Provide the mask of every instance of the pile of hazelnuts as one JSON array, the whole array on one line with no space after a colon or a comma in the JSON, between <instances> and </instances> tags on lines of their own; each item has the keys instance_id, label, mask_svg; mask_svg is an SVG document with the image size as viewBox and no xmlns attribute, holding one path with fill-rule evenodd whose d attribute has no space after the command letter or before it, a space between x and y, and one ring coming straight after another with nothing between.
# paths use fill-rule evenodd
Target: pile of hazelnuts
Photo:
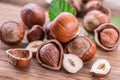
<instances>
[{"instance_id":1,"label":"pile of hazelnuts","mask_svg":"<svg viewBox=\"0 0 120 80\"><path fill-rule=\"evenodd\" d=\"M60 13L53 21L46 25L44 25L45 21L45 11L38 5L34 3L30 3L24 6L21 11L21 18L23 22L17 21L8 21L3 23L0 28L0 38L2 42L6 44L11 46L18 45L23 39L25 35L25 26L27 26L30 30L28 31L26 36L29 43L27 47L22 49L21 48L11 49L6 50L7 55L10 59L10 63L15 66L21 68L25 67L30 61L33 55L36 59L40 65L46 68L54 70L59 70L62 68L71 73L75 73L79 71L83 66L83 62L89 61L90 60L95 56L96 52L96 44L105 50L110 51L114 50L118 45L120 33L118 28L114 25L110 23L110 10L102 5L102 4L101 0L67 0L71 5L72 6L76 9L77 15L82 17L83 28L89 33L94 35L95 42L92 40L86 35L79 35L79 23L76 17L77 16L72 15L71 13L65 12ZM96 76L101 77L106 75L110 72L111 68L110 64L107 60L103 59L98 59L93 65L90 71L93 75L94 76Z\"/></svg>"}]
</instances>

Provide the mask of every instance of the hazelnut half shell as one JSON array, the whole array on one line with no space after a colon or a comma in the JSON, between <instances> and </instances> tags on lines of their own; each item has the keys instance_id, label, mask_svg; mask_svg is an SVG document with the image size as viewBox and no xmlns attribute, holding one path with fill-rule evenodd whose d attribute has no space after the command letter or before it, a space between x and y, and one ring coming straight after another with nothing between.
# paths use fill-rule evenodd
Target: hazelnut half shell
<instances>
[{"instance_id":1,"label":"hazelnut half shell","mask_svg":"<svg viewBox=\"0 0 120 80\"><path fill-rule=\"evenodd\" d=\"M78 22L74 15L71 15L73 14L66 12L61 13L58 17L57 15L56 19L51 23L50 31L51 35L60 42L63 43L67 42L71 40L75 37L76 37L76 35L78 31Z\"/></svg>"},{"instance_id":2,"label":"hazelnut half shell","mask_svg":"<svg viewBox=\"0 0 120 80\"><path fill-rule=\"evenodd\" d=\"M61 44L56 40L52 39L52 40L45 41L44 43L39 46L38 51L36 55L36 58L39 64L44 67L50 69L55 70L59 70L61 67L63 56L63 49Z\"/></svg>"},{"instance_id":3,"label":"hazelnut half shell","mask_svg":"<svg viewBox=\"0 0 120 80\"><path fill-rule=\"evenodd\" d=\"M27 35L27 39L29 42L39 40L43 40L45 36L45 33L42 27L38 25L35 25L28 31Z\"/></svg>"},{"instance_id":4,"label":"hazelnut half shell","mask_svg":"<svg viewBox=\"0 0 120 80\"><path fill-rule=\"evenodd\" d=\"M29 28L33 27L33 25L38 25L43 26L43 25L45 21L45 13L43 9L38 5L34 3L30 3L28 4L27 4L22 8L21 13L21 17L25 25Z\"/></svg>"},{"instance_id":5,"label":"hazelnut half shell","mask_svg":"<svg viewBox=\"0 0 120 80\"><path fill-rule=\"evenodd\" d=\"M0 30L1 34L0 34L2 42L3 42L8 45L12 45L10 46L14 45L17 45L18 44L23 40L25 32L25 27L23 23L19 21L8 21L4 22L0 27Z\"/></svg>"},{"instance_id":6,"label":"hazelnut half shell","mask_svg":"<svg viewBox=\"0 0 120 80\"><path fill-rule=\"evenodd\" d=\"M95 32L95 40L98 46L99 46L103 49L109 51L114 50L118 45L120 37L120 32L118 28L114 25L110 23L106 23L101 25L95 30L94 34Z\"/></svg>"},{"instance_id":7,"label":"hazelnut half shell","mask_svg":"<svg viewBox=\"0 0 120 80\"><path fill-rule=\"evenodd\" d=\"M96 53L96 45L95 44L89 37L85 36L77 36L77 37L68 43L67 48L68 53L74 54L78 56L80 58L85 62L86 61L88 61L94 57Z\"/></svg>"},{"instance_id":8,"label":"hazelnut half shell","mask_svg":"<svg viewBox=\"0 0 120 80\"><path fill-rule=\"evenodd\" d=\"M28 65L32 57L32 55L31 51L24 49L19 48L15 49L8 49L6 52L7 56L8 54L9 62L14 66L20 68L22 68Z\"/></svg>"},{"instance_id":9,"label":"hazelnut half shell","mask_svg":"<svg viewBox=\"0 0 120 80\"><path fill-rule=\"evenodd\" d=\"M109 23L110 21L110 17L109 16L105 14L100 11L96 10L93 10L89 12L84 16L83 21L83 26L86 31L90 33L94 33L94 30L99 26L104 23Z\"/></svg>"}]
</instances>

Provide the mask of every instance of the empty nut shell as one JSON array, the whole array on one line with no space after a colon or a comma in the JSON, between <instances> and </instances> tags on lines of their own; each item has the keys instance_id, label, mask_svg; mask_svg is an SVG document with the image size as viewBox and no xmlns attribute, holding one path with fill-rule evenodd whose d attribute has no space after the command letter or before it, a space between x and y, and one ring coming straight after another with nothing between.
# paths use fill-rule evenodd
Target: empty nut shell
<instances>
[{"instance_id":1,"label":"empty nut shell","mask_svg":"<svg viewBox=\"0 0 120 80\"><path fill-rule=\"evenodd\" d=\"M61 67L63 55L63 49L61 44L56 40L53 39L51 40L46 41L39 46L38 51L36 55L36 58L39 64L44 67L50 69L55 70L59 70Z\"/></svg>"},{"instance_id":2,"label":"empty nut shell","mask_svg":"<svg viewBox=\"0 0 120 80\"><path fill-rule=\"evenodd\" d=\"M28 65L32 57L32 55L31 51L25 49L21 49L19 48L17 49L8 49L6 52L7 56L8 54L9 62L14 66L20 68L22 68Z\"/></svg>"},{"instance_id":3,"label":"empty nut shell","mask_svg":"<svg viewBox=\"0 0 120 80\"><path fill-rule=\"evenodd\" d=\"M107 23L100 25L95 31L95 40L98 46L99 46L103 49L109 51L114 50L118 45L120 37L119 38L120 34L119 30L115 25L108 23Z\"/></svg>"},{"instance_id":4,"label":"empty nut shell","mask_svg":"<svg viewBox=\"0 0 120 80\"><path fill-rule=\"evenodd\" d=\"M76 55L84 61L88 61L94 57L96 53L96 45L95 44L89 37L85 36L77 36L77 37L68 43L67 48L68 53L71 53Z\"/></svg>"},{"instance_id":5,"label":"empty nut shell","mask_svg":"<svg viewBox=\"0 0 120 80\"><path fill-rule=\"evenodd\" d=\"M3 42L8 45L12 45L10 46L15 45L16 45L20 43L23 39L24 38L25 28L23 23L19 21L8 21L4 22L0 27L0 30L1 34L0 34L2 42Z\"/></svg>"},{"instance_id":6,"label":"empty nut shell","mask_svg":"<svg viewBox=\"0 0 120 80\"><path fill-rule=\"evenodd\" d=\"M39 40L43 40L45 36L45 33L42 27L38 25L35 25L28 31L27 35L27 39L29 42Z\"/></svg>"}]
</instances>

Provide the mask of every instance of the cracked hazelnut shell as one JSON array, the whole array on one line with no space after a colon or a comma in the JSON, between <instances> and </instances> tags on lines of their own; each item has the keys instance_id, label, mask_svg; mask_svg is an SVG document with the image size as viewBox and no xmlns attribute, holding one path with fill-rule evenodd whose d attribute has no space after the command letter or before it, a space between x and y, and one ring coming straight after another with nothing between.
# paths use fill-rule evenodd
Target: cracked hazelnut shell
<instances>
[{"instance_id":1,"label":"cracked hazelnut shell","mask_svg":"<svg viewBox=\"0 0 120 80\"><path fill-rule=\"evenodd\" d=\"M6 44L9 45L14 46L12 45L17 45L18 44L23 40L25 32L25 27L23 23L19 21L7 21L3 23L0 27L0 31L1 35L0 33L1 39L1 41Z\"/></svg>"},{"instance_id":2,"label":"cracked hazelnut shell","mask_svg":"<svg viewBox=\"0 0 120 80\"><path fill-rule=\"evenodd\" d=\"M120 37L118 36L120 36L120 32L118 28L114 25L110 23L106 23L101 25L95 30L94 35L95 33L95 40L98 46L105 50L110 51L115 49L118 45Z\"/></svg>"},{"instance_id":3,"label":"cracked hazelnut shell","mask_svg":"<svg viewBox=\"0 0 120 80\"><path fill-rule=\"evenodd\" d=\"M85 36L77 36L77 37L69 42L67 46L67 52L73 54L77 55L77 56L83 60L84 62L87 61L91 60L95 55L96 53L96 45L95 44L89 37Z\"/></svg>"},{"instance_id":4,"label":"cracked hazelnut shell","mask_svg":"<svg viewBox=\"0 0 120 80\"><path fill-rule=\"evenodd\" d=\"M42 27L38 25L35 25L28 31L27 35L27 39L29 42L39 40L43 40L45 36L45 33Z\"/></svg>"},{"instance_id":5,"label":"cracked hazelnut shell","mask_svg":"<svg viewBox=\"0 0 120 80\"><path fill-rule=\"evenodd\" d=\"M43 26L45 22L45 13L43 9L41 9L43 8L38 5L34 3L29 3L27 4L22 8L21 13L21 17L24 23L28 28L32 28L33 26L34 25L38 25Z\"/></svg>"},{"instance_id":6,"label":"cracked hazelnut shell","mask_svg":"<svg viewBox=\"0 0 120 80\"><path fill-rule=\"evenodd\" d=\"M8 59L11 64L16 67L21 68L22 68L28 65L32 57L32 55L31 51L25 49L17 48L15 49L10 49L6 50L6 54L8 55Z\"/></svg>"},{"instance_id":7,"label":"cracked hazelnut shell","mask_svg":"<svg viewBox=\"0 0 120 80\"><path fill-rule=\"evenodd\" d=\"M39 64L44 67L50 69L55 70L59 70L61 67L63 56L63 50L62 45L56 40L53 39L46 41L39 46L38 51L36 55L36 58Z\"/></svg>"},{"instance_id":8,"label":"cracked hazelnut shell","mask_svg":"<svg viewBox=\"0 0 120 80\"><path fill-rule=\"evenodd\" d=\"M94 33L94 30L102 24L105 23L109 23L110 21L110 17L107 15L97 10L93 10L89 12L84 16L83 21L83 26L86 31L90 33Z\"/></svg>"},{"instance_id":9,"label":"cracked hazelnut shell","mask_svg":"<svg viewBox=\"0 0 120 80\"><path fill-rule=\"evenodd\" d=\"M55 18L53 22L52 22L50 26L52 26L50 28L50 32L52 36L60 42L63 43L67 42L71 40L75 37L77 36L78 28L78 22L74 15L71 15L73 14L66 12L64 12L62 13Z\"/></svg>"}]
</instances>

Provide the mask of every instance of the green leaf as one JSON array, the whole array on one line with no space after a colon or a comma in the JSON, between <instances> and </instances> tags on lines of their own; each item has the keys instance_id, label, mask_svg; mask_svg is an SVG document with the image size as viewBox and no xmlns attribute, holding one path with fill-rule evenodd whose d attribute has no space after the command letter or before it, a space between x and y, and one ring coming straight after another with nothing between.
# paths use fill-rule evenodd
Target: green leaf
<instances>
[{"instance_id":1,"label":"green leaf","mask_svg":"<svg viewBox=\"0 0 120 80\"><path fill-rule=\"evenodd\" d=\"M76 11L69 3L64 0L53 0L50 6L49 12L49 16L51 22L53 20L62 12L68 12L74 15L76 15Z\"/></svg>"},{"instance_id":2,"label":"green leaf","mask_svg":"<svg viewBox=\"0 0 120 80\"><path fill-rule=\"evenodd\" d=\"M117 17L111 17L111 23L115 25L119 28L120 28L120 16L115 16Z\"/></svg>"}]
</instances>

